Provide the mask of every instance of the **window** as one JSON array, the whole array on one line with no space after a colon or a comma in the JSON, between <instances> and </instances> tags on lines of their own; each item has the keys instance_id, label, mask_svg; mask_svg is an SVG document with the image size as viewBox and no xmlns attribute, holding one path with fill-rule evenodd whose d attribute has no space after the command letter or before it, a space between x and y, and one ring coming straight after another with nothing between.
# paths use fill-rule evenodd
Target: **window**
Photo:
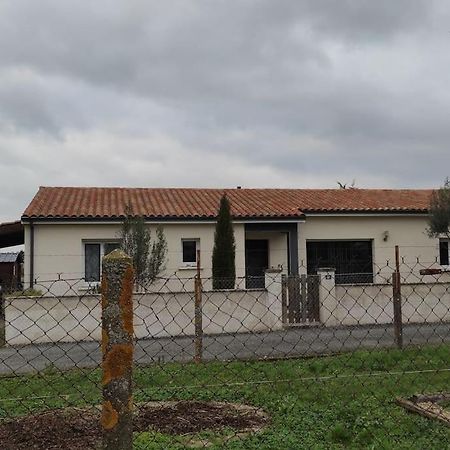
<instances>
[{"instance_id":1,"label":"window","mask_svg":"<svg viewBox=\"0 0 450 450\"><path fill-rule=\"evenodd\" d=\"M440 260L440 264L446 266L450 265L449 262L450 258L449 257L449 241L447 240L440 240L439 245Z\"/></svg>"},{"instance_id":2,"label":"window","mask_svg":"<svg viewBox=\"0 0 450 450\"><path fill-rule=\"evenodd\" d=\"M116 242L103 242L99 243L84 243L85 255L85 281L92 282L99 282L101 274L101 261L102 257L108 254L114 250L120 247L120 243Z\"/></svg>"},{"instance_id":3,"label":"window","mask_svg":"<svg viewBox=\"0 0 450 450\"><path fill-rule=\"evenodd\" d=\"M334 268L336 271L336 284L369 283L373 283L373 267L372 244L371 240L363 241L311 241L307 242L307 267L308 273L315 274L319 268Z\"/></svg>"},{"instance_id":4,"label":"window","mask_svg":"<svg viewBox=\"0 0 450 450\"><path fill-rule=\"evenodd\" d=\"M182 239L182 260L183 264L190 266L192 265L196 265L197 261L197 251L199 248L199 239Z\"/></svg>"}]
</instances>

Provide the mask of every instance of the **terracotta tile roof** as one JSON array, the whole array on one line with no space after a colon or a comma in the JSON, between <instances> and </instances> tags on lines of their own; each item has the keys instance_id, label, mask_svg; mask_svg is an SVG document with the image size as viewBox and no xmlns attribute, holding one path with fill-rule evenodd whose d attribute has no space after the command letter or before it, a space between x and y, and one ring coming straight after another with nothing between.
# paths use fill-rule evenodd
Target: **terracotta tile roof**
<instances>
[{"instance_id":1,"label":"terracotta tile roof","mask_svg":"<svg viewBox=\"0 0 450 450\"><path fill-rule=\"evenodd\" d=\"M86 187L41 187L23 215L22 219L39 218L44 219L111 219L123 217L126 204L131 205L135 213L151 219L193 219L212 218L216 216L219 199L224 192L231 201L233 217L238 218L295 218L302 217L304 213L337 213L341 212L370 213L382 212L387 213L426 213L430 198L431 190L322 189L234 189L160 188L108 188Z\"/></svg>"}]
</instances>

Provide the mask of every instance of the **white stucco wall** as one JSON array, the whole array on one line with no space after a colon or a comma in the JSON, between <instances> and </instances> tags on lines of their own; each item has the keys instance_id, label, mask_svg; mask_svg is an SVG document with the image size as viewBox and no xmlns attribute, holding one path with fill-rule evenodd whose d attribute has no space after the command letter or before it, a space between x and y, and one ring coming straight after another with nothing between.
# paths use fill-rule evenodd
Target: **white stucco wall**
<instances>
[{"instance_id":1,"label":"white stucco wall","mask_svg":"<svg viewBox=\"0 0 450 450\"><path fill-rule=\"evenodd\" d=\"M306 271L306 244L308 240L368 239L373 241L374 273L381 272L374 280L382 283L384 277L390 277L394 263L394 246L399 244L401 254L407 265L412 266L418 257L424 266L431 265L439 255L438 239L429 239L426 234L427 216L348 216L307 216L305 223L298 223L299 247L299 269L301 274ZM56 279L60 273L61 278L82 278L84 274L84 240L107 240L116 239L120 224L35 224L35 242L34 275L38 281ZM192 278L195 274L195 268L183 268L181 239L198 238L200 242L203 278L211 278L211 262L215 224L211 223L164 223L164 230L168 243L168 256L167 267L164 275L182 278ZM285 234L276 232L248 232L247 239L269 239L269 267L276 267L280 264L287 270L287 242ZM241 223L234 223L236 246L236 271L239 287L245 287L242 279L245 274L245 225ZM28 225L25 229L25 282L29 281L30 234ZM67 286L56 289L56 284L52 288L54 295L63 295ZM389 233L387 241L382 240L385 230ZM149 225L154 231L156 225Z\"/></svg>"},{"instance_id":2,"label":"white stucco wall","mask_svg":"<svg viewBox=\"0 0 450 450\"><path fill-rule=\"evenodd\" d=\"M299 224L299 264L301 273L305 273L307 260L306 249L307 240L373 240L373 256L376 274L380 270L380 276L374 278L376 282L383 282L383 274L389 277L395 264L395 255L394 251L395 245L399 245L401 257L404 258L405 264L402 270L408 271L408 267L415 266L416 273L420 269L415 264L418 257L425 267L434 263L439 255L439 244L437 239L431 239L426 235L427 216L392 216L307 216L305 223ZM387 241L383 241L383 235L386 230L389 234ZM389 267L386 266L389 259Z\"/></svg>"},{"instance_id":3,"label":"white stucco wall","mask_svg":"<svg viewBox=\"0 0 450 450\"><path fill-rule=\"evenodd\" d=\"M78 279L84 277L84 242L89 241L108 241L118 239L119 224L100 224L36 224L34 228L34 276L37 280L37 287L46 290L46 280L65 279ZM167 223L163 225L168 245L168 249L166 269L162 275L175 278L192 278L195 274L195 267L187 267L182 262L182 239L199 239L200 243L202 274L203 278L211 278L212 257L215 223L186 224L172 223ZM236 271L237 277L243 277L245 264L245 233L243 224L235 224L234 228L236 244ZM30 271L30 251L29 226L25 226L26 253L25 264L25 280L28 284ZM63 295L69 287L65 282L51 285L52 295ZM153 232L157 225L148 225ZM76 289L83 288L82 284L78 283Z\"/></svg>"},{"instance_id":4,"label":"white stucco wall","mask_svg":"<svg viewBox=\"0 0 450 450\"><path fill-rule=\"evenodd\" d=\"M9 345L24 345L36 343L86 341L101 340L101 316L100 295L83 297L71 296L52 298L23 298L7 299L5 303L6 325L6 340ZM281 297L278 292L267 292L263 290L242 291L237 290L229 292L216 291L203 293L203 329L205 334L240 333L276 330L281 328ZM194 298L192 293L165 293L134 295L134 314L135 336L140 339L173 336L192 336L194 332ZM273 291L281 285L279 281L271 283Z\"/></svg>"},{"instance_id":5,"label":"white stucco wall","mask_svg":"<svg viewBox=\"0 0 450 450\"><path fill-rule=\"evenodd\" d=\"M364 285L354 286L335 286L335 299L331 298L333 294L328 294L323 300L322 307L331 310L330 303L334 305L332 314L340 325L389 324L393 323L393 302L392 285ZM450 285L446 283L415 283L402 285L402 323L438 323L450 321Z\"/></svg>"}]
</instances>

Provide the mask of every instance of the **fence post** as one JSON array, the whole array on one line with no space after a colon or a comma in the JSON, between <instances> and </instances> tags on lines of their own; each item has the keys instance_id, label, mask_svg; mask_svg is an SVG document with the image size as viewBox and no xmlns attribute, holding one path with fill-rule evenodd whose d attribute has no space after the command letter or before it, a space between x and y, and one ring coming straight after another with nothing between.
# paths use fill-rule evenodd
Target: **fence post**
<instances>
[{"instance_id":1,"label":"fence post","mask_svg":"<svg viewBox=\"0 0 450 450\"><path fill-rule=\"evenodd\" d=\"M301 318L301 297L300 299L301 291L300 286L301 280L300 275L296 274L291 274L287 276L288 299L288 319L290 323L299 323Z\"/></svg>"},{"instance_id":2,"label":"fence post","mask_svg":"<svg viewBox=\"0 0 450 450\"><path fill-rule=\"evenodd\" d=\"M102 370L103 402L101 423L103 430L103 450L132 450L132 376L133 354L133 293L134 273L131 258L120 250L115 250L103 258L102 265L102 283L101 287L102 299Z\"/></svg>"},{"instance_id":3,"label":"fence post","mask_svg":"<svg viewBox=\"0 0 450 450\"><path fill-rule=\"evenodd\" d=\"M308 309L307 294L307 275L305 274L301 274L300 279L300 298L301 318L301 322L306 323L308 318L308 313L309 313Z\"/></svg>"},{"instance_id":4,"label":"fence post","mask_svg":"<svg viewBox=\"0 0 450 450\"><path fill-rule=\"evenodd\" d=\"M1 286L0 284L0 347L2 347L6 345L6 334L5 325L6 327L5 318L5 303L2 284Z\"/></svg>"},{"instance_id":5,"label":"fence post","mask_svg":"<svg viewBox=\"0 0 450 450\"><path fill-rule=\"evenodd\" d=\"M281 279L281 290L282 310L282 323L283 325L288 323L288 318L287 297L287 276L284 274L282 274Z\"/></svg>"},{"instance_id":6,"label":"fence post","mask_svg":"<svg viewBox=\"0 0 450 450\"><path fill-rule=\"evenodd\" d=\"M400 264L399 249L398 244L395 248L396 270L393 274L392 278L393 292L393 307L394 321L393 319L394 327L395 341L398 348L401 349L403 348L402 318L402 308L401 287Z\"/></svg>"},{"instance_id":7,"label":"fence post","mask_svg":"<svg viewBox=\"0 0 450 450\"><path fill-rule=\"evenodd\" d=\"M200 250L197 250L197 272L194 281L195 309L194 315L195 333L195 353L194 360L197 364L202 361L203 349L203 334L202 317L203 313L202 308L202 283L200 269L201 271L200 258Z\"/></svg>"}]
</instances>

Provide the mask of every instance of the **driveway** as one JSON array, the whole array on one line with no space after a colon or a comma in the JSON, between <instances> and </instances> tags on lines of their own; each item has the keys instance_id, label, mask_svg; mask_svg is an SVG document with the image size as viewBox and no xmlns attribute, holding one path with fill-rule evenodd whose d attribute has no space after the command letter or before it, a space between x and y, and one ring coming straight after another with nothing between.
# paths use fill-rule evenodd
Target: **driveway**
<instances>
[{"instance_id":1,"label":"driveway","mask_svg":"<svg viewBox=\"0 0 450 450\"><path fill-rule=\"evenodd\" d=\"M279 331L256 333L205 335L203 343L204 347L204 359L226 361L231 360L262 359L310 356L352 351L360 349L377 349L394 347L394 331L391 325L376 325L332 328L316 327L292 328ZM87 342L41 344L1 348L0 353L0 374L22 374L40 371L52 367L61 370L76 368L93 368L99 366L101 355L99 342ZM194 338L186 337L143 339L137 341L135 349L135 363L144 365L156 362L187 362L192 360L194 352ZM412 324L404 325L403 332L404 345L417 345L450 343L450 322L436 324Z\"/></svg>"}]
</instances>

